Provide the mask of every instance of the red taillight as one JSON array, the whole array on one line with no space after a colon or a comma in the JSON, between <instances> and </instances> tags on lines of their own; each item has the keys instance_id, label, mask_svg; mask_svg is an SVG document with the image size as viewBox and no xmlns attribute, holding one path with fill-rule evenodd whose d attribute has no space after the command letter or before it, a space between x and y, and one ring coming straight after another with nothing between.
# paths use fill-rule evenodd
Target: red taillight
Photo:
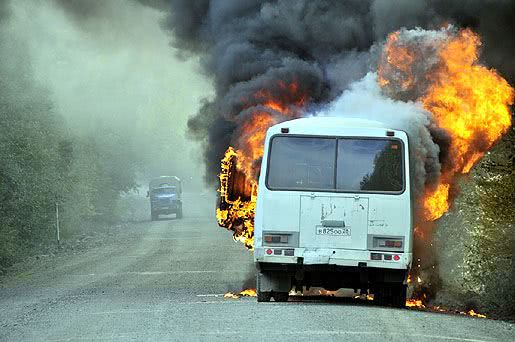
<instances>
[{"instance_id":1,"label":"red taillight","mask_svg":"<svg viewBox=\"0 0 515 342\"><path fill-rule=\"evenodd\" d=\"M267 255L272 255L273 251L272 249L267 249L266 252Z\"/></svg>"},{"instance_id":2,"label":"red taillight","mask_svg":"<svg viewBox=\"0 0 515 342\"><path fill-rule=\"evenodd\" d=\"M384 245L387 247L392 248L401 248L402 246L402 241L396 240L386 240Z\"/></svg>"},{"instance_id":3,"label":"red taillight","mask_svg":"<svg viewBox=\"0 0 515 342\"><path fill-rule=\"evenodd\" d=\"M393 258L395 261L399 261L400 260L400 256L398 255L394 255Z\"/></svg>"},{"instance_id":4,"label":"red taillight","mask_svg":"<svg viewBox=\"0 0 515 342\"><path fill-rule=\"evenodd\" d=\"M288 242L288 235L282 234L284 235L279 235L275 234L277 235L264 235L263 238L264 242L269 243L279 244L279 243L283 244L287 244Z\"/></svg>"}]
</instances>

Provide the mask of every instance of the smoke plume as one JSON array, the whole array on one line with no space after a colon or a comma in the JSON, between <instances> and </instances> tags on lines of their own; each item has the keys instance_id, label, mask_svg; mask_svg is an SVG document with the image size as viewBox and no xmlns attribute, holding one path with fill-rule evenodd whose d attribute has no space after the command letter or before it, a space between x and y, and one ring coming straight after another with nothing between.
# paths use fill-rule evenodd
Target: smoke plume
<instances>
[{"instance_id":1,"label":"smoke plume","mask_svg":"<svg viewBox=\"0 0 515 342\"><path fill-rule=\"evenodd\" d=\"M259 155L252 154L251 142L262 137L256 132L275 123L306 115L357 116L384 122L393 128L405 130L410 136L413 187L417 205L417 235L415 251L421 259L418 271L431 289L426 294L438 290L438 274L429 236L434 222L449 208L448 202L457 192L455 175L468 172L474 163L506 132L513 93L507 82L482 66L475 66L477 43L472 32L477 32L482 40L482 62L496 69L512 83L515 79L515 61L509 58L515 51L513 38L515 3L507 1L408 1L333 1L329 0L309 1L243 1L233 2L170 0L171 12L166 25L173 34L173 44L182 51L201 57L203 71L214 79L215 97L205 101L202 107L188 123L190 134L203 144L207 182L214 182L220 169L220 161L228 146L233 146L260 164ZM469 57L457 62L497 83L506 95L500 106L505 121L494 136L482 128L491 126L483 117L473 129L473 140L467 141L456 128L449 130L450 118L442 118L440 104L434 102L433 93L448 68L440 55L454 39L468 41L473 50ZM397 63L390 63L389 44L405 54ZM474 108L456 121L464 122L467 115L474 115ZM426 210L429 204L441 210L433 212ZM473 98L466 106L483 101ZM454 103L465 101L459 93ZM255 177L256 171L245 171L248 176ZM472 94L469 82L464 91ZM264 88L268 96L261 96ZM474 149L462 148L469 145Z\"/></svg>"},{"instance_id":2,"label":"smoke plume","mask_svg":"<svg viewBox=\"0 0 515 342\"><path fill-rule=\"evenodd\" d=\"M410 140L411 163L412 175L412 187L414 195L418 198L422 195L427 184L435 183L439 178L441 165L439 161L440 148L434 141L430 129L431 114L418 103L411 101L397 101L388 97L384 96L378 82L376 73L368 73L362 80L353 83L328 109L324 110L323 115L331 116L356 117L387 123L390 128L402 130L408 133Z\"/></svg>"},{"instance_id":3,"label":"smoke plume","mask_svg":"<svg viewBox=\"0 0 515 342\"><path fill-rule=\"evenodd\" d=\"M322 0L318 1L253 1L223 2L203 0L170 0L171 12L166 24L174 35L174 45L184 51L201 56L204 72L213 77L216 90L215 98L206 102L189 123L190 133L203 143L207 180L213 183L219 168L219 162L228 145L235 142L247 115L256 104L247 103L257 89L264 87L271 88L279 80L291 81L296 80L301 86L307 79L311 86L305 90L309 104L315 106L331 102L347 88L352 81L356 81L375 68L378 47L388 34L402 27L413 28L419 26L430 30L446 23L474 28L484 39L485 57L488 63L512 81L515 74L515 61L502 57L513 55L514 43L512 39L514 3L506 1L495 1L486 3L479 1L339 1Z\"/></svg>"}]
</instances>

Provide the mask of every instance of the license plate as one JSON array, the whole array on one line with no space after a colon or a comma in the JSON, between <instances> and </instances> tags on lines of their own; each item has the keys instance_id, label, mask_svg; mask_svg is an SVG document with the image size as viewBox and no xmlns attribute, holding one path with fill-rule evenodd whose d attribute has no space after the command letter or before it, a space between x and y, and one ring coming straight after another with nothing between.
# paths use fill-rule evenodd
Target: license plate
<instances>
[{"instance_id":1,"label":"license plate","mask_svg":"<svg viewBox=\"0 0 515 342\"><path fill-rule=\"evenodd\" d=\"M317 226L316 229L316 234L319 235L340 236L350 236L351 234L351 229L349 228L339 228L329 227Z\"/></svg>"}]
</instances>

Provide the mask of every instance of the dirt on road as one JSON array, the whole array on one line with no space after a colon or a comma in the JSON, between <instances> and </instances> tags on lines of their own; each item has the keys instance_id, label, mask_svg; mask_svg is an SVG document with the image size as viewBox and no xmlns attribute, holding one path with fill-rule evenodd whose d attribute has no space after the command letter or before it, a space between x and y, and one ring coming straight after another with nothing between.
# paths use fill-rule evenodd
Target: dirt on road
<instances>
[{"instance_id":1,"label":"dirt on road","mask_svg":"<svg viewBox=\"0 0 515 342\"><path fill-rule=\"evenodd\" d=\"M255 273L251 255L243 246L232 241L230 234L217 226L214 217L214 194L185 194L183 219L166 218L152 223L147 218L120 226L101 243L90 240L85 247L38 259L25 266L20 265L10 274L0 279L0 341L146 341L251 340L309 341L321 339L329 341L353 340L360 341L515 341L515 325L506 322L425 312L374 307L365 301L351 300L292 300L287 303L257 303L254 297L243 297L239 299L223 298L227 291L237 292L253 281Z\"/></svg>"}]
</instances>

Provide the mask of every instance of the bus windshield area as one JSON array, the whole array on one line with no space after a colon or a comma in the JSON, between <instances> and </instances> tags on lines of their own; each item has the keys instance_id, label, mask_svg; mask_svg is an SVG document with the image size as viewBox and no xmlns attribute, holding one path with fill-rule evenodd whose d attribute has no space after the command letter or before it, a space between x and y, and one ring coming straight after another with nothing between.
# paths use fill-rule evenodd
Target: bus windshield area
<instances>
[{"instance_id":1,"label":"bus windshield area","mask_svg":"<svg viewBox=\"0 0 515 342\"><path fill-rule=\"evenodd\" d=\"M403 152L403 144L399 139L391 138L339 138L300 136L277 136L272 138L270 150L266 183L268 188L274 190L295 190L304 191L308 190L325 191L360 192L385 192L398 193L404 191Z\"/></svg>"}]
</instances>

